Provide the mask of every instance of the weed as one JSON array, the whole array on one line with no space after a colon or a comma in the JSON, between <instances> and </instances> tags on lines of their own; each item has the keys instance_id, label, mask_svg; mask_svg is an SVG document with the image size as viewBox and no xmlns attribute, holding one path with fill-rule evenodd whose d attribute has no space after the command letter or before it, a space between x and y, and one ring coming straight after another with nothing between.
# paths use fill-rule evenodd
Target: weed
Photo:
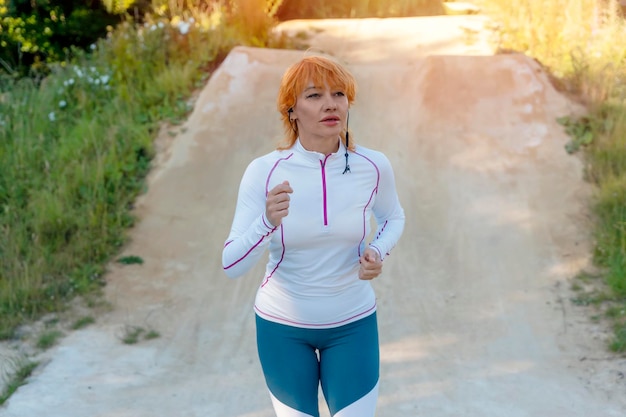
<instances>
[{"instance_id":1,"label":"weed","mask_svg":"<svg viewBox=\"0 0 626 417\"><path fill-rule=\"evenodd\" d=\"M612 306L608 308L605 312L606 317L618 319L622 318L626 318L626 306L622 305L615 305L617 306Z\"/></svg>"},{"instance_id":2,"label":"weed","mask_svg":"<svg viewBox=\"0 0 626 417\"><path fill-rule=\"evenodd\" d=\"M138 326L126 325L123 330L123 333L121 337L122 342L126 344L135 344L142 340L149 340L154 339L160 337L160 335L157 331L153 329L147 330L145 328Z\"/></svg>"},{"instance_id":3,"label":"weed","mask_svg":"<svg viewBox=\"0 0 626 417\"><path fill-rule=\"evenodd\" d=\"M81 329L95 323L95 319L91 316L85 316L76 320L73 324L71 328L75 330Z\"/></svg>"},{"instance_id":4,"label":"weed","mask_svg":"<svg viewBox=\"0 0 626 417\"><path fill-rule=\"evenodd\" d=\"M138 256L130 255L132 256L125 256L118 259L117 262L125 265L138 264L143 264L144 262L142 258Z\"/></svg>"},{"instance_id":5,"label":"weed","mask_svg":"<svg viewBox=\"0 0 626 417\"><path fill-rule=\"evenodd\" d=\"M614 336L609 345L609 348L614 352L626 352L626 324L622 323L614 327Z\"/></svg>"},{"instance_id":6,"label":"weed","mask_svg":"<svg viewBox=\"0 0 626 417\"><path fill-rule=\"evenodd\" d=\"M51 74L42 82L27 79L0 83L0 257L0 339L12 338L17 325L62 309L75 296L97 293L104 284L105 265L120 249L126 240L126 230L136 222L131 209L134 199L146 189L145 181L154 153L152 142L159 124L166 119L178 124L192 110L186 99L201 80L206 80L210 68L236 44L229 36L232 28L211 9L207 18L196 14L196 19L173 17L170 21L149 17L143 26L125 22L112 31L107 39L100 40L89 55L79 53L72 62L51 66ZM140 263L140 257L130 257L121 262Z\"/></svg>"},{"instance_id":7,"label":"weed","mask_svg":"<svg viewBox=\"0 0 626 417\"><path fill-rule=\"evenodd\" d=\"M154 339L160 337L160 333L155 330L150 330L144 335L144 339L147 340L149 340Z\"/></svg>"},{"instance_id":8,"label":"weed","mask_svg":"<svg viewBox=\"0 0 626 417\"><path fill-rule=\"evenodd\" d=\"M121 339L123 343L128 344L136 344L139 340L140 336L146 331L142 327L126 325L124 329L123 335Z\"/></svg>"},{"instance_id":9,"label":"weed","mask_svg":"<svg viewBox=\"0 0 626 417\"><path fill-rule=\"evenodd\" d=\"M593 138L593 131L590 125L589 117L583 117L575 119L566 116L557 119L557 122L565 127L565 132L572 138L565 146L566 151L569 153L574 153L579 150L581 146L591 145Z\"/></svg>"},{"instance_id":10,"label":"weed","mask_svg":"<svg viewBox=\"0 0 626 417\"><path fill-rule=\"evenodd\" d=\"M16 371L12 373L6 386L3 392L0 393L0 406L4 404L19 387L26 384L27 379L38 365L38 363L36 362L26 360L17 367Z\"/></svg>"},{"instance_id":11,"label":"weed","mask_svg":"<svg viewBox=\"0 0 626 417\"><path fill-rule=\"evenodd\" d=\"M61 331L55 330L49 330L51 331L46 331L41 334L37 339L36 346L40 349L44 350L49 348L55 345L63 334Z\"/></svg>"}]
</instances>

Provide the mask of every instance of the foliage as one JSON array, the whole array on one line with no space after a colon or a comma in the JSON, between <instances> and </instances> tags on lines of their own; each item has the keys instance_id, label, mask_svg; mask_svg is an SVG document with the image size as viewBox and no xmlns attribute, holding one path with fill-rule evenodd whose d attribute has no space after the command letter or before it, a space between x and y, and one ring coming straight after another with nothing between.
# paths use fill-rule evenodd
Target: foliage
<instances>
[{"instance_id":1,"label":"foliage","mask_svg":"<svg viewBox=\"0 0 626 417\"><path fill-rule=\"evenodd\" d=\"M108 26L117 24L121 17L107 12L99 1L67 0L63 1L41 0L0 0L0 62L5 72L16 72L24 76L29 70L47 71L47 63L68 60L72 57L73 48L86 49L100 38L106 35Z\"/></svg>"},{"instance_id":2,"label":"foliage","mask_svg":"<svg viewBox=\"0 0 626 417\"><path fill-rule=\"evenodd\" d=\"M19 387L25 384L27 379L38 365L38 363L36 362L25 360L18 364L16 371L12 374L10 380L4 390L0 394L0 407L4 404Z\"/></svg>"},{"instance_id":3,"label":"foliage","mask_svg":"<svg viewBox=\"0 0 626 417\"><path fill-rule=\"evenodd\" d=\"M149 340L154 339L160 337L159 333L153 329L146 329L142 327L138 326L126 325L123 330L123 333L120 337L121 341L126 344L136 344L141 340Z\"/></svg>"},{"instance_id":4,"label":"foliage","mask_svg":"<svg viewBox=\"0 0 626 417\"><path fill-rule=\"evenodd\" d=\"M36 346L41 349L48 349L56 344L62 335L61 331L55 330L49 330L39 335Z\"/></svg>"},{"instance_id":5,"label":"foliage","mask_svg":"<svg viewBox=\"0 0 626 417\"><path fill-rule=\"evenodd\" d=\"M11 337L12 331L19 323L62 308L63 304L75 295L89 293L103 285L104 265L125 241L125 230L135 222L132 213L133 201L144 188L144 179L153 156L152 139L161 121L179 121L190 111L189 95L208 75L212 67L233 45L219 15L202 20L177 18L170 21L155 18L140 25L124 22L97 43L95 48L88 54L77 51L72 62L50 65L50 75L42 81L27 79L3 81L0 103L0 257L0 337Z\"/></svg>"},{"instance_id":6,"label":"foliage","mask_svg":"<svg viewBox=\"0 0 626 417\"><path fill-rule=\"evenodd\" d=\"M557 119L557 122L565 127L565 132L572 138L566 145L566 149L568 153L574 153L579 150L581 146L585 146L591 144L593 140L593 131L590 124L591 122L589 117L585 117L573 118L569 116L564 116Z\"/></svg>"},{"instance_id":7,"label":"foliage","mask_svg":"<svg viewBox=\"0 0 626 417\"><path fill-rule=\"evenodd\" d=\"M143 264L144 261L141 257L132 255L134 256L125 256L118 259L117 262L125 265L138 264Z\"/></svg>"},{"instance_id":8,"label":"foliage","mask_svg":"<svg viewBox=\"0 0 626 417\"><path fill-rule=\"evenodd\" d=\"M621 325L616 325L614 329L615 336L610 343L610 349L615 352L626 352L626 324L622 323Z\"/></svg>"},{"instance_id":9,"label":"foliage","mask_svg":"<svg viewBox=\"0 0 626 417\"><path fill-rule=\"evenodd\" d=\"M76 330L84 328L91 324L95 323L95 319L91 316L83 316L75 321L71 327L74 330Z\"/></svg>"},{"instance_id":10,"label":"foliage","mask_svg":"<svg viewBox=\"0 0 626 417\"><path fill-rule=\"evenodd\" d=\"M564 88L580 97L589 110L584 117L565 116L559 120L571 137L566 149L570 154L583 148L587 179L597 186L597 194L592 204L595 217L595 236L594 263L604 271L603 278L613 294L604 301L618 304L621 312L626 309L626 50L616 39L626 38L626 23L617 1L595 0L556 0L549 2L535 0L513 3L503 0L481 0L482 5L498 20L497 30L501 49L521 51L535 57L555 74ZM613 350L626 352L626 319L622 315L607 317L615 323L615 340L610 344Z\"/></svg>"}]
</instances>

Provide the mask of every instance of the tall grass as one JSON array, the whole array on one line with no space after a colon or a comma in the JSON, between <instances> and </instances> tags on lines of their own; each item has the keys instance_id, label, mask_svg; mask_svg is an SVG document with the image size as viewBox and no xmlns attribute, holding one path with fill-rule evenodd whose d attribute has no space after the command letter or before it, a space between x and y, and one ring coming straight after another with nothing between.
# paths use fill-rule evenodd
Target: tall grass
<instances>
[{"instance_id":1,"label":"tall grass","mask_svg":"<svg viewBox=\"0 0 626 417\"><path fill-rule=\"evenodd\" d=\"M226 15L221 8L200 10L187 10L179 15L148 17L145 24L137 25L129 21L110 31L108 37L93 45L91 54L80 54L71 62L57 64L44 80L0 78L0 338L9 338L19 324L51 311L59 311L75 294L90 294L103 285L104 264L125 243L125 232L133 223L132 208L134 199L142 190L154 151L151 142L162 121L178 122L190 109L188 97L209 75L212 68L235 44L261 42L266 31L267 19L255 27L260 35L247 29L245 33L235 32L236 23L249 18L236 15Z\"/></svg>"},{"instance_id":2,"label":"tall grass","mask_svg":"<svg viewBox=\"0 0 626 417\"><path fill-rule=\"evenodd\" d=\"M526 0L515 2L504 0L480 0L482 4L500 25L498 29L501 49L520 51L534 57L550 70L561 81L561 87L581 98L588 108L588 115L573 122L584 128L574 132L588 132L586 138L576 137L571 139L583 146L587 178L597 186L597 193L592 203L595 216L595 242L594 261L601 269L604 280L611 292L611 300L607 315L615 325L615 336L610 345L614 351L626 352L626 49L621 41L626 38L626 21L616 0Z\"/></svg>"}]
</instances>

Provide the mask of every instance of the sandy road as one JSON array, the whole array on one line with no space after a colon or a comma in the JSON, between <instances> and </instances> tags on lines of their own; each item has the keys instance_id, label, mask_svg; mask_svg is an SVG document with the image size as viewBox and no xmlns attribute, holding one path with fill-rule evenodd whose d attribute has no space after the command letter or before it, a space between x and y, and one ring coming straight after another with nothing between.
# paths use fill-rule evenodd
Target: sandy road
<instances>
[{"instance_id":1,"label":"sandy road","mask_svg":"<svg viewBox=\"0 0 626 417\"><path fill-rule=\"evenodd\" d=\"M400 198L407 214L405 234L374 284L378 295L382 359L379 416L482 417L614 417L626 415L626 362L603 353L603 330L589 323L584 311L569 302L569 278L589 265L590 236L586 203L592 190L583 182L581 160L563 151L567 138L555 118L582 110L552 88L539 66L521 55L493 56L482 29L482 17L462 17L316 22L310 44L345 61L359 80L360 91L350 116L355 140L385 152L394 165ZM116 308L87 329L71 333L47 354L48 361L0 410L4 417L269 417L273 416L255 352L252 301L262 273L262 265L239 280L228 280L221 271L221 249L232 219L238 183L245 166L254 157L270 150L281 132L274 104L278 80L287 65L302 56L302 52L236 48L216 72L198 98L195 109L176 137L163 133L148 192L136 203L140 220L124 253L143 257L143 266L111 265L105 295ZM121 344L120 336L127 325L156 329L162 337L134 345ZM281 29L296 32L307 29L304 22L290 22Z\"/></svg>"}]
</instances>

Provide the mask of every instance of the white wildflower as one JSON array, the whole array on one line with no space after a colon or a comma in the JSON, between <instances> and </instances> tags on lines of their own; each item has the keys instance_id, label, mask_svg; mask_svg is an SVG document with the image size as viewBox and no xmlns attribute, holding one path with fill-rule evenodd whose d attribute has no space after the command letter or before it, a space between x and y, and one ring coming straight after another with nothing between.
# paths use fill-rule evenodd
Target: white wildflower
<instances>
[{"instance_id":1,"label":"white wildflower","mask_svg":"<svg viewBox=\"0 0 626 417\"><path fill-rule=\"evenodd\" d=\"M65 100L61 100L59 103L59 107L61 108L65 108L67 106L67 102Z\"/></svg>"},{"instance_id":2,"label":"white wildflower","mask_svg":"<svg viewBox=\"0 0 626 417\"><path fill-rule=\"evenodd\" d=\"M157 26L156 25L152 25L150 28L151 31L155 31L157 28Z\"/></svg>"},{"instance_id":3,"label":"white wildflower","mask_svg":"<svg viewBox=\"0 0 626 417\"><path fill-rule=\"evenodd\" d=\"M182 35L186 35L188 33L191 26L191 24L183 21L184 22L179 23L178 27L179 31Z\"/></svg>"},{"instance_id":4,"label":"white wildflower","mask_svg":"<svg viewBox=\"0 0 626 417\"><path fill-rule=\"evenodd\" d=\"M56 116L54 112L50 112L48 115L49 120L53 122L56 120Z\"/></svg>"},{"instance_id":5,"label":"white wildflower","mask_svg":"<svg viewBox=\"0 0 626 417\"><path fill-rule=\"evenodd\" d=\"M94 43L95 44L91 44L90 47L91 50L95 50L96 48L96 44Z\"/></svg>"},{"instance_id":6,"label":"white wildflower","mask_svg":"<svg viewBox=\"0 0 626 417\"><path fill-rule=\"evenodd\" d=\"M163 22L158 22L158 25L157 26L161 29L165 27L163 26L165 26Z\"/></svg>"},{"instance_id":7,"label":"white wildflower","mask_svg":"<svg viewBox=\"0 0 626 417\"><path fill-rule=\"evenodd\" d=\"M102 84L107 84L110 79L110 76L108 75L104 75L100 77L100 80Z\"/></svg>"},{"instance_id":8,"label":"white wildflower","mask_svg":"<svg viewBox=\"0 0 626 417\"><path fill-rule=\"evenodd\" d=\"M83 73L81 69L77 67L74 67L75 72L80 79L83 75Z\"/></svg>"}]
</instances>

